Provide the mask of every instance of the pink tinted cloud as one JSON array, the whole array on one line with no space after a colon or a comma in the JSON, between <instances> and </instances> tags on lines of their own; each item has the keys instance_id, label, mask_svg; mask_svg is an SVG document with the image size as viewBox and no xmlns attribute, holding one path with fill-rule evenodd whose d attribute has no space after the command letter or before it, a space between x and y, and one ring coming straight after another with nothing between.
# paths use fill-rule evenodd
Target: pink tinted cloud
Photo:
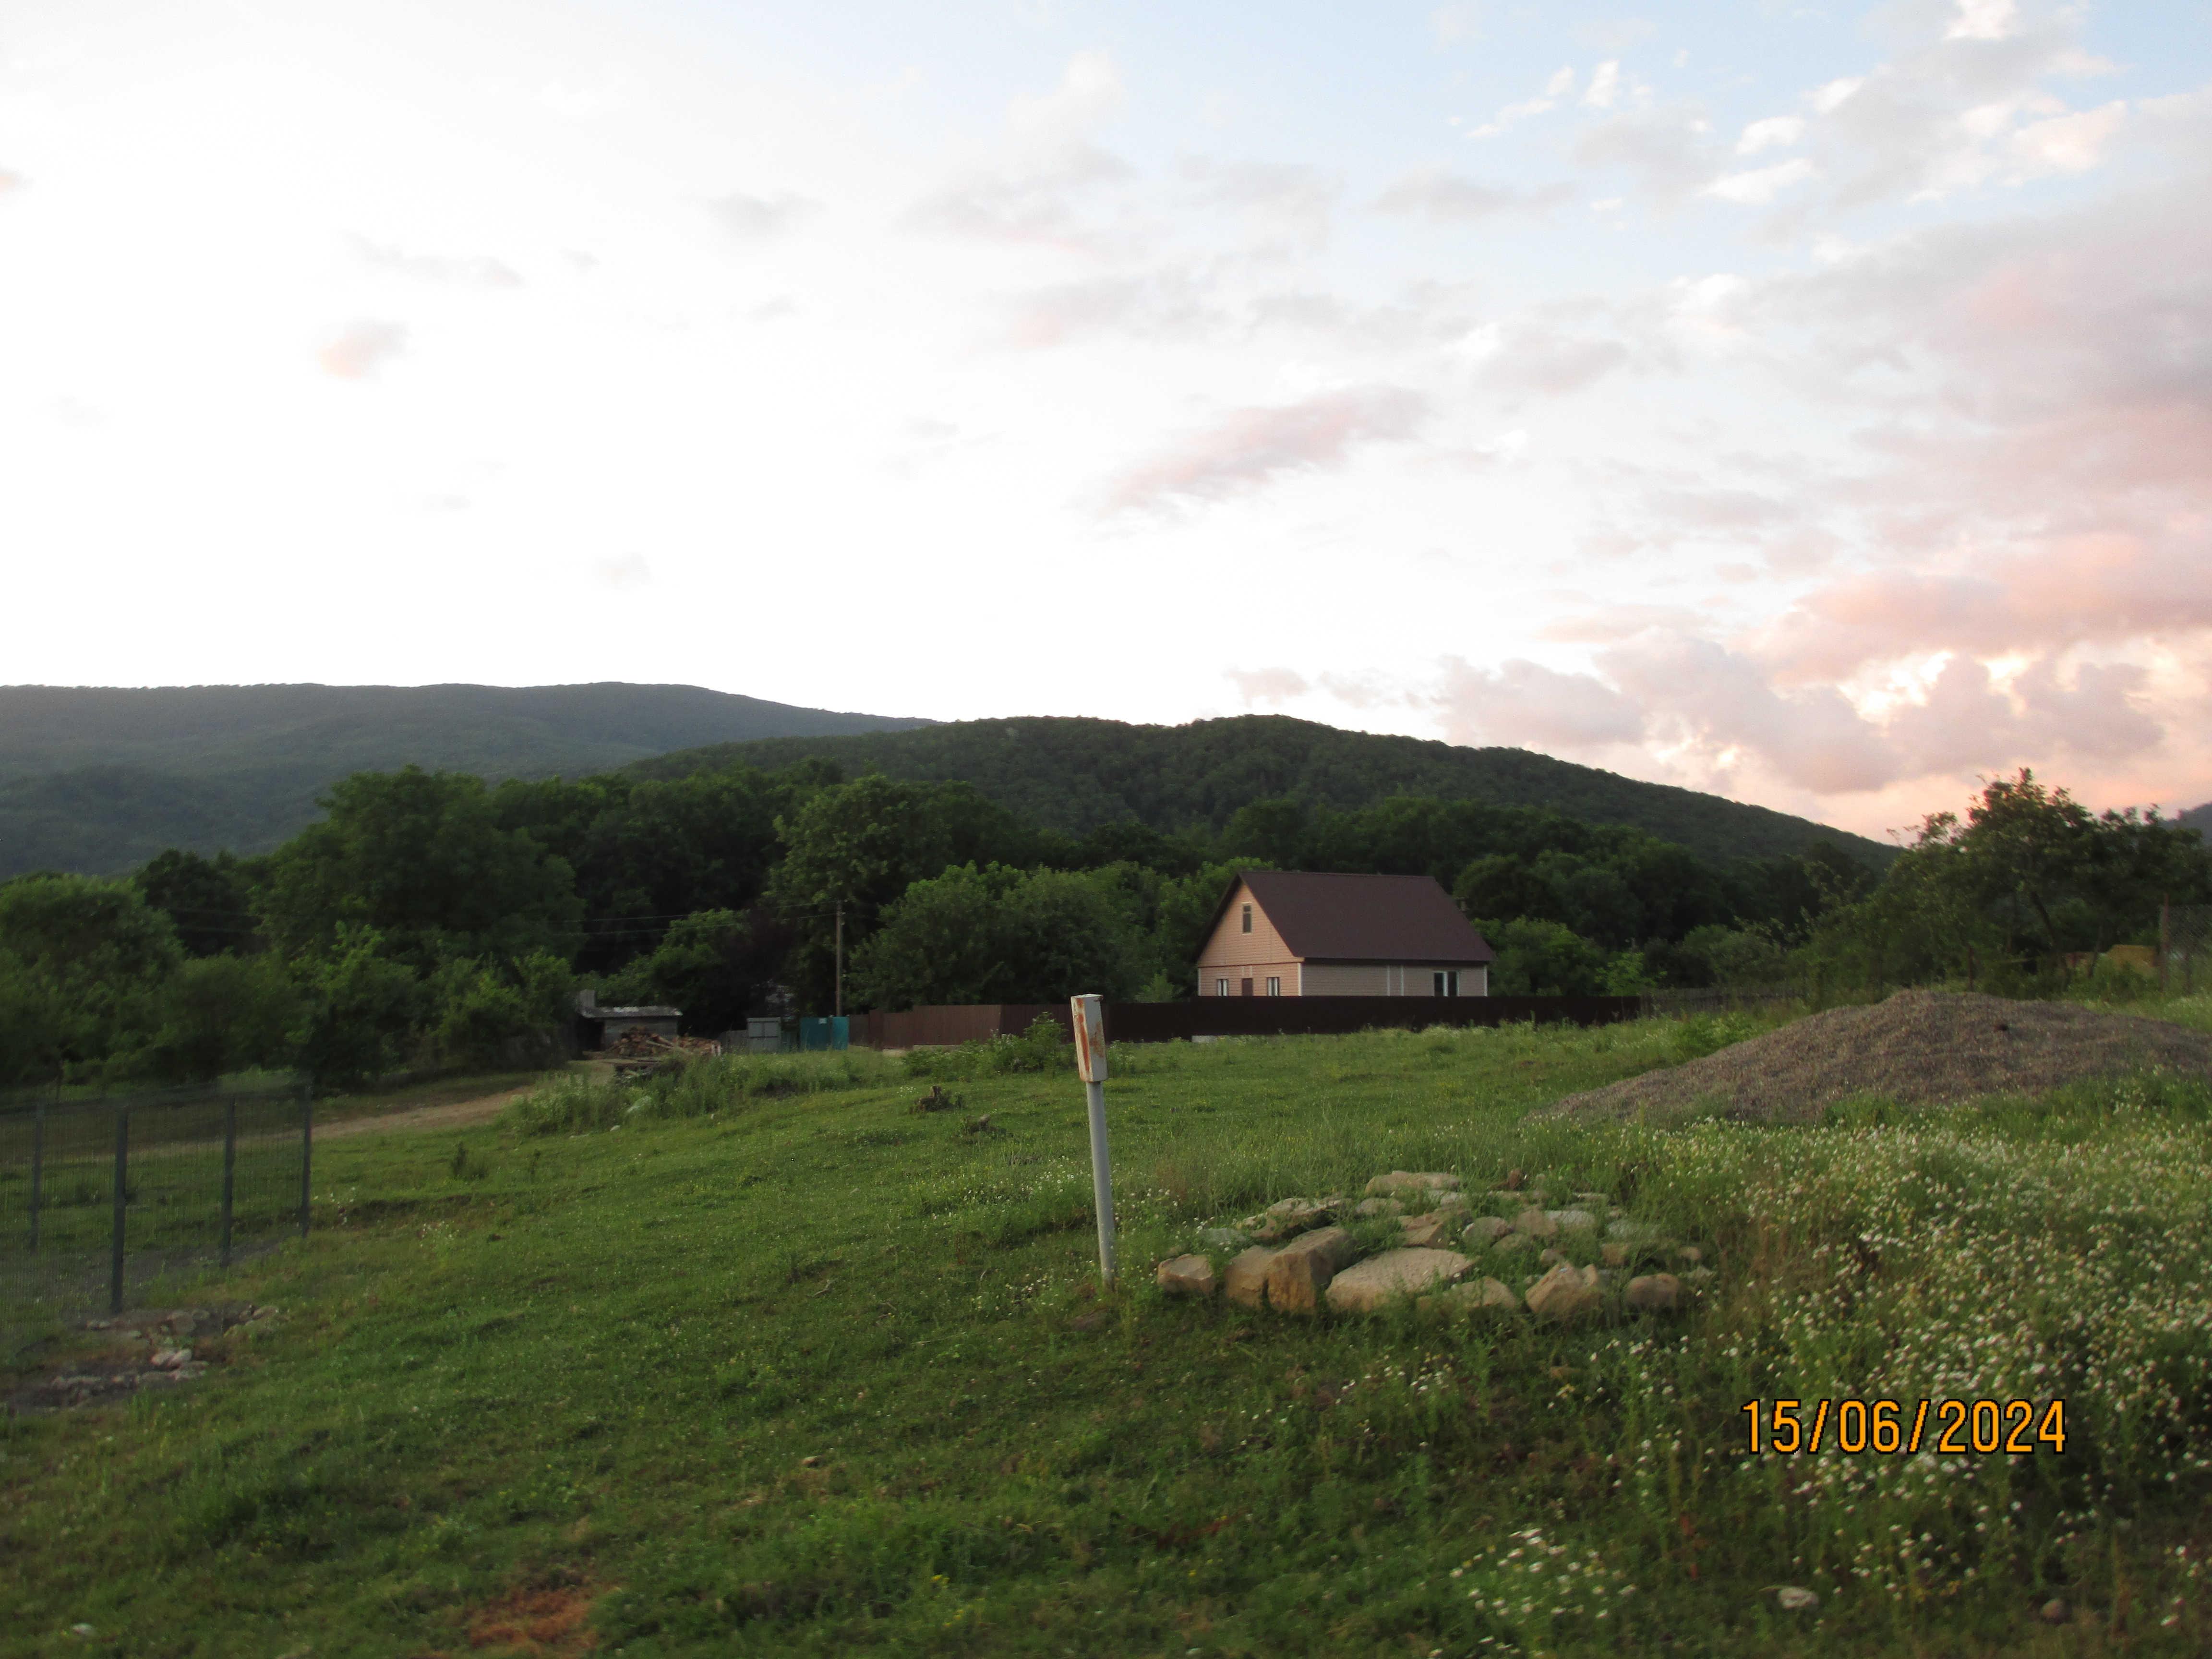
<instances>
[{"instance_id":1,"label":"pink tinted cloud","mask_svg":"<svg viewBox=\"0 0 2212 1659\"><path fill-rule=\"evenodd\" d=\"M1358 444L1407 440L1414 434L1426 410L1425 400L1410 390L1376 385L1322 394L1291 404L1235 410L1212 426L1186 436L1121 474L1107 488L1104 507L1109 513L1161 508L1179 501L1218 501L1252 492L1288 473L1341 467Z\"/></svg>"},{"instance_id":2,"label":"pink tinted cloud","mask_svg":"<svg viewBox=\"0 0 2212 1659\"><path fill-rule=\"evenodd\" d=\"M407 333L405 325L393 322L364 319L349 325L322 348L318 359L325 373L346 380L371 378L385 362L404 352Z\"/></svg>"},{"instance_id":3,"label":"pink tinted cloud","mask_svg":"<svg viewBox=\"0 0 2212 1659\"><path fill-rule=\"evenodd\" d=\"M1589 673L1564 673L1526 659L1511 659L1493 669L1478 667L1460 658L1447 659L1439 690L1432 700L1447 738L1456 743L1527 746L1571 752L1638 741L1644 732L1644 715L1630 700Z\"/></svg>"},{"instance_id":4,"label":"pink tinted cloud","mask_svg":"<svg viewBox=\"0 0 2212 1659\"><path fill-rule=\"evenodd\" d=\"M2186 548L2120 533L2082 536L1985 560L1978 568L1958 573L1890 568L1859 572L1815 589L1760 633L1759 654L1791 679L1843 678L1866 666L1921 652L1954 650L1987 658L2019 651L2044 654L2081 646L2175 638L2212 628L2212 548L2201 527Z\"/></svg>"},{"instance_id":5,"label":"pink tinted cloud","mask_svg":"<svg viewBox=\"0 0 2212 1659\"><path fill-rule=\"evenodd\" d=\"M1305 696L1310 688L1304 678L1289 668L1278 666L1254 671L1231 669L1224 672L1235 684L1246 708L1263 705L1279 708L1285 702Z\"/></svg>"}]
</instances>

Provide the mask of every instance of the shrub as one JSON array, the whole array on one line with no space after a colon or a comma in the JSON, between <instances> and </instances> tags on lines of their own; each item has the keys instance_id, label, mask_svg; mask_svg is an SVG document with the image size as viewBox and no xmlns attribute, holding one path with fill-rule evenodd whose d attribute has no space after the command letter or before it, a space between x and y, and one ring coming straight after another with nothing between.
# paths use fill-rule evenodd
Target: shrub
<instances>
[{"instance_id":1,"label":"shrub","mask_svg":"<svg viewBox=\"0 0 2212 1659\"><path fill-rule=\"evenodd\" d=\"M963 1080L986 1076L1026 1073L1037 1073L1073 1070L1074 1054L1068 1029L1049 1016L1042 1015L1019 1036L1004 1035L966 1042L951 1048L912 1049L904 1056L903 1069L908 1077L944 1080Z\"/></svg>"}]
</instances>

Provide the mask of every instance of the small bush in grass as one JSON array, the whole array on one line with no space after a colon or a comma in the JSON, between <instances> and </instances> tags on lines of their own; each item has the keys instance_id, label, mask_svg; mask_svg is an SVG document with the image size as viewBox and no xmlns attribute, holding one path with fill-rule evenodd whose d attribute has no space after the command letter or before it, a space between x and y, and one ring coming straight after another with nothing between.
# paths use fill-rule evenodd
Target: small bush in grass
<instances>
[{"instance_id":1,"label":"small bush in grass","mask_svg":"<svg viewBox=\"0 0 2212 1659\"><path fill-rule=\"evenodd\" d=\"M949 1049L911 1049L904 1057L904 1072L908 1077L944 1080L969 1080L981 1077L1027 1073L1042 1073L1072 1070L1075 1057L1067 1028L1050 1017L1040 1015L1020 1036L1001 1036L967 1042Z\"/></svg>"}]
</instances>

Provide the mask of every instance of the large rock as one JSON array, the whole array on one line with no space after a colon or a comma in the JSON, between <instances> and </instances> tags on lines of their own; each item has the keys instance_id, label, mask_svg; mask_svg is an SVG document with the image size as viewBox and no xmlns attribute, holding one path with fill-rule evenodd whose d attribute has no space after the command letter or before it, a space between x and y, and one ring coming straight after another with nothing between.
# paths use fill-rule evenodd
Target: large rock
<instances>
[{"instance_id":1,"label":"large rock","mask_svg":"<svg viewBox=\"0 0 2212 1659\"><path fill-rule=\"evenodd\" d=\"M1629 1307L1649 1311L1671 1311L1680 1305L1683 1294L1682 1282L1672 1273L1660 1273L1631 1279L1626 1286L1625 1299Z\"/></svg>"},{"instance_id":2,"label":"large rock","mask_svg":"<svg viewBox=\"0 0 2212 1659\"><path fill-rule=\"evenodd\" d=\"M1156 1272L1156 1283L1165 1294L1211 1298L1218 1286L1211 1260L1204 1255L1184 1255L1160 1263Z\"/></svg>"},{"instance_id":3,"label":"large rock","mask_svg":"<svg viewBox=\"0 0 2212 1659\"><path fill-rule=\"evenodd\" d=\"M1276 1252L1266 1272L1267 1304L1277 1311L1303 1314L1315 1313L1335 1273L1357 1259L1358 1250L1349 1234L1340 1227L1331 1226L1303 1235Z\"/></svg>"},{"instance_id":4,"label":"large rock","mask_svg":"<svg viewBox=\"0 0 2212 1659\"><path fill-rule=\"evenodd\" d=\"M1454 1236L1456 1214L1433 1213L1426 1215L1404 1218L1401 1222L1401 1243L1404 1247L1416 1249L1448 1248Z\"/></svg>"},{"instance_id":5,"label":"large rock","mask_svg":"<svg viewBox=\"0 0 2212 1659\"><path fill-rule=\"evenodd\" d=\"M1255 1309L1261 1304L1269 1267L1278 1253L1263 1246L1252 1246L1229 1261L1222 1275L1224 1294L1229 1301Z\"/></svg>"},{"instance_id":6,"label":"large rock","mask_svg":"<svg viewBox=\"0 0 2212 1659\"><path fill-rule=\"evenodd\" d=\"M1526 1299L1530 1310L1540 1317L1563 1322L1595 1313L1603 1299L1595 1267L1579 1268L1563 1263L1554 1267L1528 1290Z\"/></svg>"},{"instance_id":7,"label":"large rock","mask_svg":"<svg viewBox=\"0 0 2212 1659\"><path fill-rule=\"evenodd\" d=\"M1416 1248L1389 1250L1337 1273L1327 1286L1328 1306L1340 1314L1371 1313L1391 1301L1434 1290L1468 1272L1473 1265L1469 1258L1451 1250Z\"/></svg>"},{"instance_id":8,"label":"large rock","mask_svg":"<svg viewBox=\"0 0 2212 1659\"><path fill-rule=\"evenodd\" d=\"M1537 1241L1527 1235L1516 1231L1510 1231L1495 1240L1493 1252L1498 1254L1523 1254L1540 1249Z\"/></svg>"},{"instance_id":9,"label":"large rock","mask_svg":"<svg viewBox=\"0 0 2212 1659\"><path fill-rule=\"evenodd\" d=\"M1578 1207L1567 1207L1547 1212L1549 1218L1560 1231L1588 1231L1595 1228L1597 1224L1597 1217L1589 1210Z\"/></svg>"},{"instance_id":10,"label":"large rock","mask_svg":"<svg viewBox=\"0 0 2212 1659\"><path fill-rule=\"evenodd\" d=\"M1455 1191L1444 1191L1434 1194L1431 1208L1437 1213L1455 1212L1467 1213L1472 1212L1472 1203L1464 1194Z\"/></svg>"},{"instance_id":11,"label":"large rock","mask_svg":"<svg viewBox=\"0 0 2212 1659\"><path fill-rule=\"evenodd\" d=\"M1512 1223L1492 1215L1477 1218L1464 1228L1462 1234L1462 1241L1472 1246L1492 1243L1513 1232Z\"/></svg>"},{"instance_id":12,"label":"large rock","mask_svg":"<svg viewBox=\"0 0 2212 1659\"><path fill-rule=\"evenodd\" d=\"M1232 1253L1243 1248L1250 1242L1243 1232L1234 1229L1216 1227L1200 1230L1196 1240L1203 1249L1210 1253Z\"/></svg>"},{"instance_id":13,"label":"large rock","mask_svg":"<svg viewBox=\"0 0 2212 1659\"><path fill-rule=\"evenodd\" d=\"M1395 1170L1370 1181L1365 1188L1366 1195L1382 1197L1395 1196L1422 1199L1431 1193L1455 1190L1461 1186L1460 1176L1447 1173Z\"/></svg>"},{"instance_id":14,"label":"large rock","mask_svg":"<svg viewBox=\"0 0 2212 1659\"><path fill-rule=\"evenodd\" d=\"M1518 1310L1522 1305L1520 1297L1502 1282L1493 1278L1468 1279L1435 1294L1419 1297L1415 1303L1417 1310L1425 1315L1448 1316L1477 1313L1501 1313Z\"/></svg>"},{"instance_id":15,"label":"large rock","mask_svg":"<svg viewBox=\"0 0 2212 1659\"><path fill-rule=\"evenodd\" d=\"M1356 1207L1354 1214L1362 1218L1377 1216L1396 1216L1404 1213L1404 1206L1401 1200L1392 1198L1370 1197L1362 1200Z\"/></svg>"},{"instance_id":16,"label":"large rock","mask_svg":"<svg viewBox=\"0 0 2212 1659\"><path fill-rule=\"evenodd\" d=\"M1513 1224L1516 1231L1533 1238L1547 1240L1557 1237L1560 1226L1551 1213L1540 1209L1532 1207L1522 1211L1515 1218Z\"/></svg>"}]
</instances>

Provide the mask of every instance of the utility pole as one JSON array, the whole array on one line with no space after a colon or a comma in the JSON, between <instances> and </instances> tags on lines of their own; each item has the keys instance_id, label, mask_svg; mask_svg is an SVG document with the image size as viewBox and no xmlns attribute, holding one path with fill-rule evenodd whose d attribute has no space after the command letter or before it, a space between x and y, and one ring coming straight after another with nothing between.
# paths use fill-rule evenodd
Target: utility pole
<instances>
[{"instance_id":1,"label":"utility pole","mask_svg":"<svg viewBox=\"0 0 2212 1659\"><path fill-rule=\"evenodd\" d=\"M842 1017L842 992L843 917L843 907L841 900L836 904L835 914L836 939L835 948L835 972L833 998L833 1015Z\"/></svg>"}]
</instances>

